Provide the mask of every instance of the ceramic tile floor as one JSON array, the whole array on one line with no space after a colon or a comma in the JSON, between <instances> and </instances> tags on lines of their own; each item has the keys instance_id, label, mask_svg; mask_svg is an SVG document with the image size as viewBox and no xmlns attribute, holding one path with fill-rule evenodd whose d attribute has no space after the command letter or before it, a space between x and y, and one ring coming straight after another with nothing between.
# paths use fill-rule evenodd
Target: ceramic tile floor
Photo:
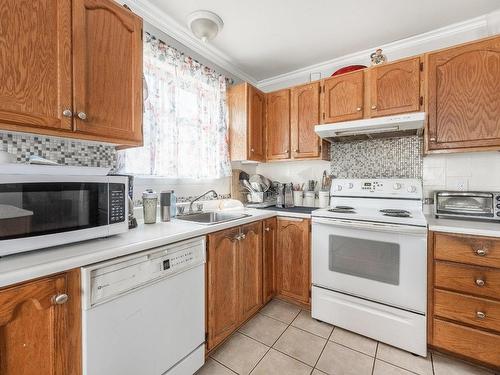
<instances>
[{"instance_id":1,"label":"ceramic tile floor","mask_svg":"<svg viewBox=\"0 0 500 375\"><path fill-rule=\"evenodd\" d=\"M206 364L198 371L197 375L272 374L300 375L304 374L321 375L446 375L494 375L491 372L436 353L430 353L426 359L356 334L312 319L309 311L303 310L291 304L278 300L273 300L235 333L219 348L207 358Z\"/></svg>"}]
</instances>

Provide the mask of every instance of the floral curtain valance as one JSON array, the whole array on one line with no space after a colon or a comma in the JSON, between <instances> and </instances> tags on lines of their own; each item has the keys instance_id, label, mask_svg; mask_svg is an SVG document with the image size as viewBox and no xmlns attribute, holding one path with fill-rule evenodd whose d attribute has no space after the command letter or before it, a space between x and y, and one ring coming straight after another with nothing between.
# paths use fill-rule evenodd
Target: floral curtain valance
<instances>
[{"instance_id":1,"label":"floral curtain valance","mask_svg":"<svg viewBox=\"0 0 500 375\"><path fill-rule=\"evenodd\" d=\"M147 88L147 97L144 103L144 147L126 150L118 152L118 171L125 173L159 176L173 178L183 178L206 179L229 176L231 172L228 149L228 134L226 114L226 78L159 40L149 34L145 34L144 49L144 75Z\"/></svg>"}]
</instances>

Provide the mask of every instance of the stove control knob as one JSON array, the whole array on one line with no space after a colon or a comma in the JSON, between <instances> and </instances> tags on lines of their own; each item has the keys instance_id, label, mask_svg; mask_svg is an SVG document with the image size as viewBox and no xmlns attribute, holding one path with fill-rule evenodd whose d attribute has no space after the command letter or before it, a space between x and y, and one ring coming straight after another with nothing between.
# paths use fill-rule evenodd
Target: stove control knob
<instances>
[{"instance_id":1,"label":"stove control knob","mask_svg":"<svg viewBox=\"0 0 500 375\"><path fill-rule=\"evenodd\" d=\"M354 185L352 182L348 184L348 188L351 189L355 186Z\"/></svg>"},{"instance_id":2,"label":"stove control knob","mask_svg":"<svg viewBox=\"0 0 500 375\"><path fill-rule=\"evenodd\" d=\"M408 192L411 193L415 193L417 189L416 188L415 186L409 186L407 189Z\"/></svg>"},{"instance_id":3,"label":"stove control knob","mask_svg":"<svg viewBox=\"0 0 500 375\"><path fill-rule=\"evenodd\" d=\"M400 183L396 183L393 185L393 189L396 190L400 190L402 186Z\"/></svg>"},{"instance_id":4,"label":"stove control knob","mask_svg":"<svg viewBox=\"0 0 500 375\"><path fill-rule=\"evenodd\" d=\"M341 191L342 189L342 185L337 185L336 187L336 191Z\"/></svg>"}]
</instances>

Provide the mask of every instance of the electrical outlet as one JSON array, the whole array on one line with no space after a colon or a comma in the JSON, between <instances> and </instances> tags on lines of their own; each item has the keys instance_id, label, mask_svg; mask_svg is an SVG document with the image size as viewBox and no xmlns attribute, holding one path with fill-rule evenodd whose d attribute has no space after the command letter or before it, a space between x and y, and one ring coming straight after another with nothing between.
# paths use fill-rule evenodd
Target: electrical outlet
<instances>
[{"instance_id":1,"label":"electrical outlet","mask_svg":"<svg viewBox=\"0 0 500 375\"><path fill-rule=\"evenodd\" d=\"M467 191L468 189L468 184L469 182L467 178L463 177L448 177L446 180L446 189L450 190L461 191Z\"/></svg>"}]
</instances>

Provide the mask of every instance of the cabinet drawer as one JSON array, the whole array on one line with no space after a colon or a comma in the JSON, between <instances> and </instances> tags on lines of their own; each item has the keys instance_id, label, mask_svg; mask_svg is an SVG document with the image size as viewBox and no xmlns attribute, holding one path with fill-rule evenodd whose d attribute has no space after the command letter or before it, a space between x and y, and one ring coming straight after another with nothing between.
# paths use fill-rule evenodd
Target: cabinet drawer
<instances>
[{"instance_id":1,"label":"cabinet drawer","mask_svg":"<svg viewBox=\"0 0 500 375\"><path fill-rule=\"evenodd\" d=\"M500 302L495 301L436 289L434 292L434 315L473 325L481 328L494 330L500 332Z\"/></svg>"},{"instance_id":2,"label":"cabinet drawer","mask_svg":"<svg viewBox=\"0 0 500 375\"><path fill-rule=\"evenodd\" d=\"M434 239L435 259L446 260L470 264L500 268L500 240L496 238L461 235L452 235L436 233Z\"/></svg>"},{"instance_id":3,"label":"cabinet drawer","mask_svg":"<svg viewBox=\"0 0 500 375\"><path fill-rule=\"evenodd\" d=\"M500 336L497 335L437 319L433 319L433 345L442 349L449 351L495 366L500 366Z\"/></svg>"},{"instance_id":4,"label":"cabinet drawer","mask_svg":"<svg viewBox=\"0 0 500 375\"><path fill-rule=\"evenodd\" d=\"M475 295L499 299L500 297L500 269L489 268L457 264L445 262L435 261L435 286L441 288L453 290Z\"/></svg>"}]
</instances>

